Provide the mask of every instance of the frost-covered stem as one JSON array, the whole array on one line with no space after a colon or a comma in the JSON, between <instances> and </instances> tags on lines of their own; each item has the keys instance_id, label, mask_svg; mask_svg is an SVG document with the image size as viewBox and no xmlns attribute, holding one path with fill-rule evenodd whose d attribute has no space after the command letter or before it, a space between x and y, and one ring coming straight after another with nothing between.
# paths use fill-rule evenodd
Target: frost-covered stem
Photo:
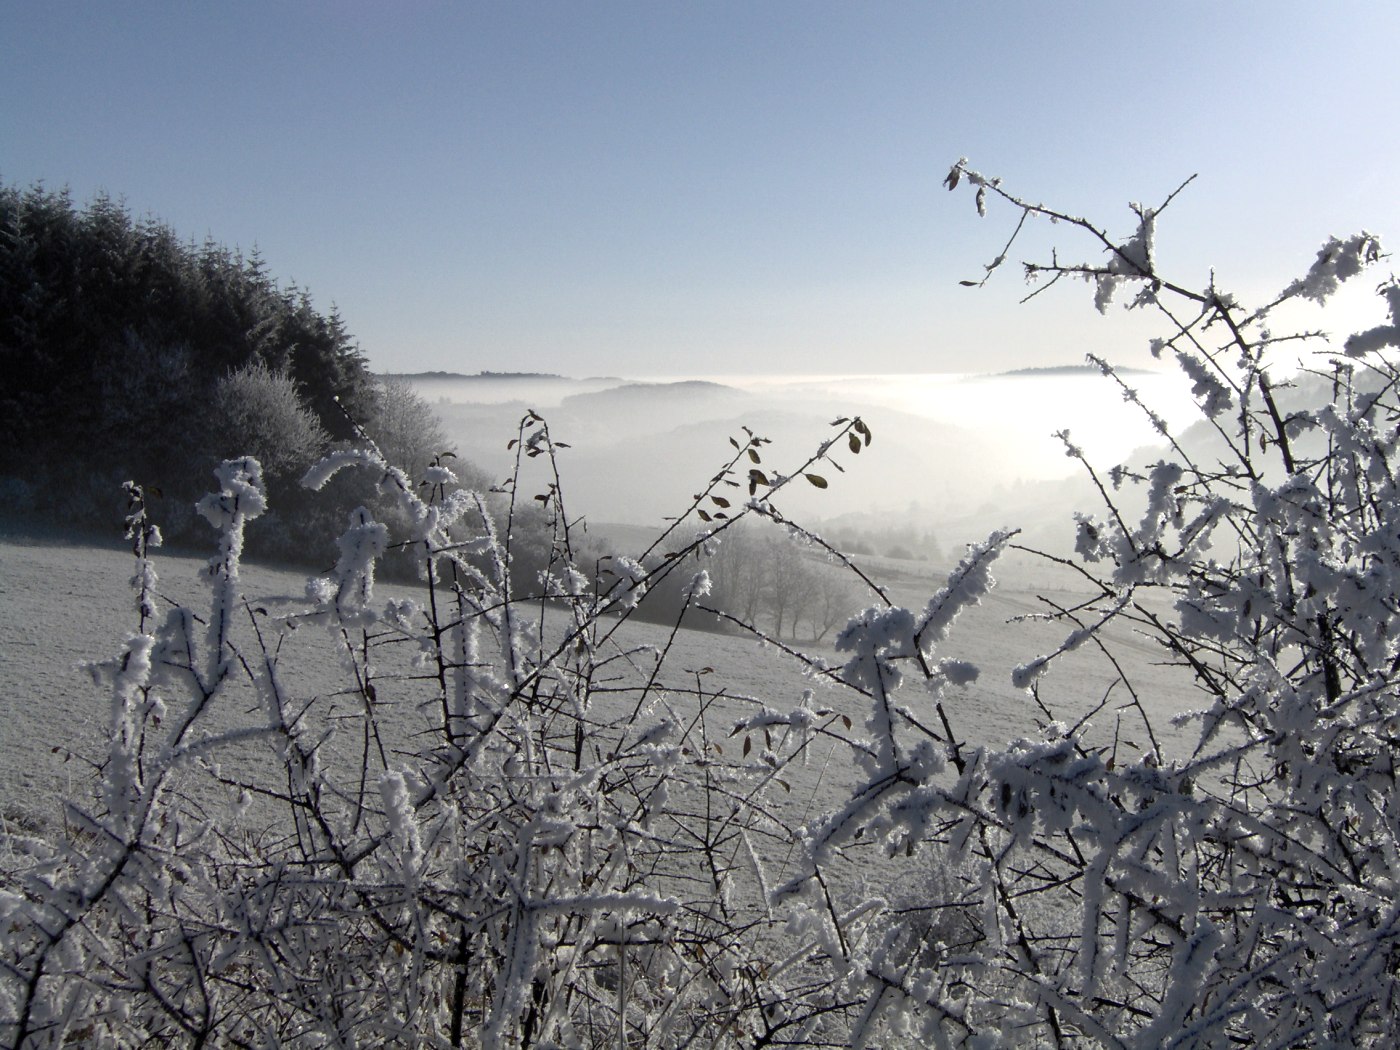
<instances>
[{"instance_id":1,"label":"frost-covered stem","mask_svg":"<svg viewBox=\"0 0 1400 1050\"><path fill-rule=\"evenodd\" d=\"M1088 624L1071 610L1042 596L1038 599L1046 604L1059 617L1075 624L1078 633L1082 633L1085 640L1091 641L1100 654L1115 671L1115 683L1121 683L1131 697L1131 706L1135 709L1152 745L1152 754L1163 754L1152 721L1130 677L1116 655L1103 639L1102 631L1113 619L1125 614L1129 606L1142 613L1142 605L1132 600L1133 591L1130 587L1128 594L1094 625ZM1070 735L1074 735L1091 719L1098 708L1084 716L1070 731Z\"/></svg>"},{"instance_id":2,"label":"frost-covered stem","mask_svg":"<svg viewBox=\"0 0 1400 1050\"><path fill-rule=\"evenodd\" d=\"M831 455L831 450L840 444L842 438L846 438L849 443L852 438L862 439L862 447L868 447L871 437L871 431L861 418L858 416L844 422L834 437L828 439L792 473L779 478L766 485L769 493L764 502L768 502L773 494L800 478L811 480L811 469L821 462L829 462L839 470L839 465ZM768 507L764 511L772 516L772 508ZM853 450L855 445L848 444Z\"/></svg>"},{"instance_id":3,"label":"frost-covered stem","mask_svg":"<svg viewBox=\"0 0 1400 1050\"><path fill-rule=\"evenodd\" d=\"M151 549L161 545L162 539L159 529L149 521L144 488L129 480L122 486L127 496L126 538L130 540L136 561L132 582L137 591L138 633L146 634L148 621L155 615L155 592L157 577L150 555Z\"/></svg>"},{"instance_id":4,"label":"frost-covered stem","mask_svg":"<svg viewBox=\"0 0 1400 1050\"><path fill-rule=\"evenodd\" d=\"M753 637L800 664L806 672L819 679L834 682L840 681L840 669L827 666L825 662L799 650L789 643L774 637L769 633L746 619L712 605L696 603L695 608L725 622L735 629ZM841 683L864 696L870 695L867 690L849 683Z\"/></svg>"},{"instance_id":5,"label":"frost-covered stem","mask_svg":"<svg viewBox=\"0 0 1400 1050\"><path fill-rule=\"evenodd\" d=\"M512 549L517 533L515 522L518 511L519 487L524 457L528 447L526 433L540 418L531 410L518 424L512 483L508 485L508 499L505 532L498 547L492 547L492 555L503 601L500 613L503 624L504 639L507 643L508 675L518 690L523 684L524 671L514 620Z\"/></svg>"},{"instance_id":6,"label":"frost-covered stem","mask_svg":"<svg viewBox=\"0 0 1400 1050\"><path fill-rule=\"evenodd\" d=\"M468 972L468 968L472 958L470 951L470 940L466 925L461 923L459 930L449 1011L449 1044L453 1047L463 1046L464 1026Z\"/></svg>"},{"instance_id":7,"label":"frost-covered stem","mask_svg":"<svg viewBox=\"0 0 1400 1050\"><path fill-rule=\"evenodd\" d=\"M561 565L566 573L573 569L574 556L570 523L567 516L557 457L558 449L570 447L552 439L547 421L533 412L522 421L521 439L517 451L515 480L518 485L521 453L531 458L544 455L552 478L546 492L534 497L550 515L550 533L549 550L543 572L546 577ZM535 657L541 662L545 660L543 649L546 624L551 606L549 588L543 586L537 603L538 629L540 650ZM527 438L523 432L526 425L539 428ZM570 608L576 627L580 626L577 610ZM515 498L516 485L511 485L513 502Z\"/></svg>"},{"instance_id":8,"label":"frost-covered stem","mask_svg":"<svg viewBox=\"0 0 1400 1050\"><path fill-rule=\"evenodd\" d=\"M388 762L374 709L375 688L370 676L369 633L361 627L358 645L350 636L349 630L342 625L340 636L354 680L355 690L360 699L362 707L360 779L356 797L355 812L351 828L351 834L357 829L364 814L364 807L370 764L370 747L372 741L377 750L381 770L388 770Z\"/></svg>"},{"instance_id":9,"label":"frost-covered stem","mask_svg":"<svg viewBox=\"0 0 1400 1050\"><path fill-rule=\"evenodd\" d=\"M1168 446L1179 458L1181 462L1198 481L1205 480L1205 475L1182 446L1161 417L1143 402L1134 388L1130 387L1112 364L1105 359L1090 353L1085 358L1118 387L1124 399L1137 407L1144 415L1159 440L1166 442ZM1219 434L1225 434L1213 415L1207 415L1209 420Z\"/></svg>"},{"instance_id":10,"label":"frost-covered stem","mask_svg":"<svg viewBox=\"0 0 1400 1050\"><path fill-rule=\"evenodd\" d=\"M454 744L454 723L448 677L448 664L444 650L443 636L454 630L453 626L447 625L439 607L438 582L437 573L429 571L425 582L428 594L427 628L429 633L434 670L438 689L442 722L442 729L446 744L450 747ZM458 595L459 616L460 614L461 596L459 590Z\"/></svg>"},{"instance_id":11,"label":"frost-covered stem","mask_svg":"<svg viewBox=\"0 0 1400 1050\"><path fill-rule=\"evenodd\" d=\"M1038 978L1043 976L1040 960L1028 934L1019 911L1006 883L1002 870L1004 853L993 848L986 823L979 822L977 831L980 847L989 864L991 884L1000 908L1012 925L1016 949L1032 975ZM1064 1035L1062 1030L1057 1007L1049 997L1042 997L1039 1003L1051 1028L1056 1047L1063 1045Z\"/></svg>"},{"instance_id":12,"label":"frost-covered stem","mask_svg":"<svg viewBox=\"0 0 1400 1050\"><path fill-rule=\"evenodd\" d=\"M1118 503L1109 493L1097 471L1089 462L1079 447L1073 444L1068 431L1061 431L1055 435L1065 446L1067 456L1076 460L1082 465L1098 493L1103 504L1108 510L1126 542L1131 555L1136 558L1139 554L1133 539L1133 531L1123 518Z\"/></svg>"},{"instance_id":13,"label":"frost-covered stem","mask_svg":"<svg viewBox=\"0 0 1400 1050\"><path fill-rule=\"evenodd\" d=\"M980 195L989 190L1022 213L1016 231L998 257L986 268L989 272L1002 265L1027 216L1039 216L1080 229L1086 232L1117 260L1141 277L1152 279L1165 288L1187 299L1203 303L1207 298L1201 294L1163 280L1142 260L1124 251L1104 230L1084 218L1033 203L1012 194L1002 188L1000 179L984 177L970 168L964 157L954 165L944 183L950 191L964 178L977 187ZM1181 182L1155 209L1150 209L1153 215L1160 215L1197 176L1193 175ZM1101 273L1103 268L1071 266L1028 266L1028 270L1052 270L1056 272L1078 272ZM986 283L982 282L963 282L975 284Z\"/></svg>"},{"instance_id":14,"label":"frost-covered stem","mask_svg":"<svg viewBox=\"0 0 1400 1050\"><path fill-rule=\"evenodd\" d=\"M213 593L209 618L207 649L208 664L202 683L204 692L212 693L228 671L229 635L233 615L238 602L239 573L246 523L262 514L267 506L260 464L253 458L224 461L216 472L222 484L222 492L203 498L198 509L220 532L220 553L210 562L209 571Z\"/></svg>"},{"instance_id":15,"label":"frost-covered stem","mask_svg":"<svg viewBox=\"0 0 1400 1050\"><path fill-rule=\"evenodd\" d=\"M1290 475L1296 473L1297 467L1291 448L1291 441L1287 433L1284 421L1280 414L1267 373L1261 370L1257 377L1260 392L1274 427L1274 439L1283 461L1284 467Z\"/></svg>"},{"instance_id":16,"label":"frost-covered stem","mask_svg":"<svg viewBox=\"0 0 1400 1050\"><path fill-rule=\"evenodd\" d=\"M629 726L637 724L642 709L647 704L658 684L662 671L670 652L677 640L685 618L692 605L693 596L687 593L671 624L667 639L653 664L646 681L638 691L637 700L630 715L626 721Z\"/></svg>"}]
</instances>

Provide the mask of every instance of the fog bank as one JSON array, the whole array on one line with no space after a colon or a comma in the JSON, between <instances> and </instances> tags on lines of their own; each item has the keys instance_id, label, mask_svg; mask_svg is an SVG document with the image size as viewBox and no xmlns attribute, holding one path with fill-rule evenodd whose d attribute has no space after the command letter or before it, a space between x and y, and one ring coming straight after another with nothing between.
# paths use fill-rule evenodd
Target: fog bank
<instances>
[{"instance_id":1,"label":"fog bank","mask_svg":"<svg viewBox=\"0 0 1400 1050\"><path fill-rule=\"evenodd\" d=\"M792 473L832 434L831 422L839 416L861 415L873 431L872 445L856 457L843 447L832 452L844 472L827 465L818 469L830 483L825 491L799 484L775 501L785 513L811 522L853 518L908 523L938 530L946 543L966 543L991 527L1010 524L1067 535L1073 509L1095 509L1080 468L1053 434L1064 429L1098 467L1112 466L1158 438L1141 407L1128 403L1116 383L1092 370L1072 368L997 375L943 374L814 376L710 376L571 379L557 376L410 376L417 390L435 406L462 456L502 479L513 469L515 453L507 447L527 409L544 415L555 439L571 445L559 458L569 512L592 521L656 525L679 511L734 454L729 438L746 441L744 427L774 442L763 449L764 470ZM1196 418L1188 386L1180 375L1139 372L1124 375L1146 404L1178 430Z\"/></svg>"}]
</instances>

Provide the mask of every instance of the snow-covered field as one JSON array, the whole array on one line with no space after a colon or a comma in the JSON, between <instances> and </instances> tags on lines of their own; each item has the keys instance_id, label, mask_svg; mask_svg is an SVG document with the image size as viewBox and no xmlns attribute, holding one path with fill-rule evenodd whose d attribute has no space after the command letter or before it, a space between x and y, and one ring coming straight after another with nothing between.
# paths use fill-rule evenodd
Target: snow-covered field
<instances>
[{"instance_id":1,"label":"snow-covered field","mask_svg":"<svg viewBox=\"0 0 1400 1050\"><path fill-rule=\"evenodd\" d=\"M109 702L81 665L114 654L137 621L129 581L133 559L117 540L104 547L85 541L0 536L0 816L36 827L61 820L63 797L85 797L106 730ZM1062 626L1014 619L1046 608L1039 595L1068 605L1076 582L1054 566L1010 554L998 567L999 584L987 602L965 614L939 655L973 661L983 669L980 680L953 697L947 709L955 731L972 744L999 745L1034 733L1045 718L1026 694L1011 687L1010 668L1056 646L1065 633ZM694 687L694 672L713 667L703 678L706 688L728 697L711 711L716 739L725 740L731 721L755 703L791 710L807 688L816 690L816 704L850 708L851 695L825 686L792 658L744 637L682 631L672 646L663 681ZM1120 628L1110 633L1115 655L1153 712L1157 734L1168 753L1187 747L1191 733L1172 730L1167 718L1199 702L1181 671L1159 666L1157 650ZM1098 740L1112 741L1117 709L1128 696L1112 668L1095 652L1075 653L1042 682L1042 695L1063 721L1076 721L1111 693L1109 704L1094 719ZM282 643L298 650L285 655L289 689L307 696L323 694L341 680L336 656L325 633L307 628ZM205 588L199 577L205 557L157 552L161 594L199 609ZM793 803L811 813L836 802L850 770L828 767L818 754L793 784ZM278 596L298 597L305 591L306 573L245 564L244 593L265 605ZM904 564L898 572L881 565L895 600L918 609L942 583L937 569ZM665 645L670 631L654 625L630 622L617 640L624 646ZM410 733L417 722L411 694L398 697L401 731ZM250 717L252 697L245 703L231 703L222 718L228 726ZM1144 742L1134 714L1123 714L1121 739ZM691 698L662 693L657 703L693 704ZM825 647L812 654L835 664L841 656ZM385 583L381 589L390 594L412 589ZM906 701L915 711L924 698L912 693ZM864 712L846 710L858 725Z\"/></svg>"}]
</instances>

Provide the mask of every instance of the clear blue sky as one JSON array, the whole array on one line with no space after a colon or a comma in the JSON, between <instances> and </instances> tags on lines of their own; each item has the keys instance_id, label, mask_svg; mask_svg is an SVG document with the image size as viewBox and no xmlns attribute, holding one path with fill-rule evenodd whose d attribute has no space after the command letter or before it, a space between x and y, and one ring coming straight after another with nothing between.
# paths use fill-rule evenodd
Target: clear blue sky
<instances>
[{"instance_id":1,"label":"clear blue sky","mask_svg":"<svg viewBox=\"0 0 1400 1050\"><path fill-rule=\"evenodd\" d=\"M575 375L967 371L1077 361L1086 347L1141 364L1148 328L1096 317L1081 287L1014 306L1024 287L1014 271L978 294L956 286L997 252L1014 218L1003 210L977 222L970 196L945 194L938 183L959 154L1030 196L1088 213L1128 233L1127 200L1156 201L1195 171L1201 178L1162 223L1161 254L1180 279L1203 286L1213 265L1223 286L1264 295L1305 267L1325 235L1367 227L1400 243L1396 109L1400 102L1400 5L1385 3L542 3L314 2L111 4L0 0L0 179L70 187L81 201L102 189L188 236L261 251L272 273L310 288L319 306L337 305L376 369L537 370Z\"/></svg>"}]
</instances>

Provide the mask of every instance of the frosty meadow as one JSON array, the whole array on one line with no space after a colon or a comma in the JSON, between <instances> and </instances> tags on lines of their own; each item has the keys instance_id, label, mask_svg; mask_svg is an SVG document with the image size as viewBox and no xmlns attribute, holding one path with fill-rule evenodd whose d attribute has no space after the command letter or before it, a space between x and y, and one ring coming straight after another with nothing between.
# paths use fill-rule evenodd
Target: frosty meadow
<instances>
[{"instance_id":1,"label":"frosty meadow","mask_svg":"<svg viewBox=\"0 0 1400 1050\"><path fill-rule=\"evenodd\" d=\"M1384 260L1374 235L1328 241L1307 273L1261 305L1156 270L1157 207L1135 206L1128 237L1024 199L958 161L946 184L1013 225L985 278L996 277L1027 223L1056 222L1066 242L1051 260L1025 265L1040 289L1080 278L1105 312L1117 296L1163 320L1156 352L1188 375L1201 412L1193 428L1177 433L1105 362L1102 369L1159 429L1163 458L1144 469L1098 465L1063 436L1102 499L1076 518L1075 557L1056 561L1090 597L1066 604L1046 594L1038 614L1060 639L1011 672L1026 701L1023 732L1000 747L980 743L955 699L980 668L950 654L959 615L990 595L996 560L1019 547L1013 528L974 544L927 600L900 608L850 559L782 512L790 490L826 488L880 437L859 417L837 419L803 460L775 464L761 433L743 432L653 550L584 563L549 423L530 412L511 442L516 468L499 501L461 484L442 458L410 478L370 444L333 450L303 480L311 490L358 481L364 502L339 529L335 569L279 602L246 592L240 563L247 526L275 510L256 458L228 459L197 511L218 536L202 604L163 601L146 491L127 486L127 522L136 562L130 635L100 671L110 726L92 791L75 791L63 829L5 828L0 876L0 1038L8 1045L639 1047L899 1046L1212 1047L1388 1046L1400 988L1400 814L1394 804L1400 738L1400 284L1381 284L1390 320L1342 341L1269 328L1283 303L1324 299ZM678 665L679 616L691 608L742 623L713 601L707 563L750 518L794 534L873 595L838 635L834 662L767 640L812 682L798 695L746 696L744 667ZM1198 690L1199 707L1169 732L1153 718L1152 688L1115 650L1115 632L1145 640ZM549 552L523 595L515 578L526 506L544 508ZM1058 662L1089 653L1114 679L1100 697L1064 696ZM633 645L629 621L669 586L681 605L673 626ZM375 571L391 553L418 563L420 586L382 598ZM307 689L293 667L307 635L334 647L338 660ZM815 808L818 781L840 786L836 802Z\"/></svg>"}]
</instances>

